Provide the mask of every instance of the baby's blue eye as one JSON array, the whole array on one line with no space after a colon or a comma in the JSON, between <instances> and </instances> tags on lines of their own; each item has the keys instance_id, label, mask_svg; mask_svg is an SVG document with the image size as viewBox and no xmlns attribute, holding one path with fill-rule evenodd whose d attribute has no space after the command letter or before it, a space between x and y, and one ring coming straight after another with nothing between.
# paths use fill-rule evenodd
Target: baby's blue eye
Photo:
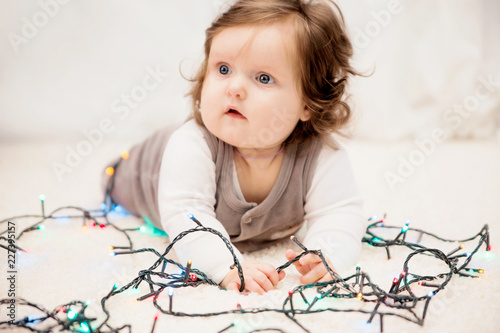
<instances>
[{"instance_id":1,"label":"baby's blue eye","mask_svg":"<svg viewBox=\"0 0 500 333\"><path fill-rule=\"evenodd\" d=\"M260 83L267 84L274 83L274 81L269 75L265 74L260 74L262 75L259 75L258 79Z\"/></svg>"},{"instance_id":2,"label":"baby's blue eye","mask_svg":"<svg viewBox=\"0 0 500 333\"><path fill-rule=\"evenodd\" d=\"M230 71L227 65L221 65L219 68L219 70L220 74L225 75L229 74L230 72Z\"/></svg>"}]
</instances>

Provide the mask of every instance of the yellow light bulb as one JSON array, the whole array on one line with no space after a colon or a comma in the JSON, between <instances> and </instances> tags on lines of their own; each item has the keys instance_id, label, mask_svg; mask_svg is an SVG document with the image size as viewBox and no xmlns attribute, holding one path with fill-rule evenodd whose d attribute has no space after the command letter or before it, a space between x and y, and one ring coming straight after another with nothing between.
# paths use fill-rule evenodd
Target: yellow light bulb
<instances>
[{"instance_id":1,"label":"yellow light bulb","mask_svg":"<svg viewBox=\"0 0 500 333\"><path fill-rule=\"evenodd\" d=\"M105 169L105 173L109 176L112 176L114 173L114 169L113 167L109 167Z\"/></svg>"}]
</instances>

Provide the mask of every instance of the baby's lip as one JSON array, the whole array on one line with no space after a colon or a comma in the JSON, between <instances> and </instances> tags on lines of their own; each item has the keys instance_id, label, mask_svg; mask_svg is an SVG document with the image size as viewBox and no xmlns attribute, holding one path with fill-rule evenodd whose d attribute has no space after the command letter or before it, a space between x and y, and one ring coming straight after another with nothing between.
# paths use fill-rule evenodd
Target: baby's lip
<instances>
[{"instance_id":1,"label":"baby's lip","mask_svg":"<svg viewBox=\"0 0 500 333\"><path fill-rule=\"evenodd\" d=\"M246 118L238 109L237 107L230 105L228 105L225 109L225 113L227 114L229 113L237 115L241 115L239 116Z\"/></svg>"}]
</instances>

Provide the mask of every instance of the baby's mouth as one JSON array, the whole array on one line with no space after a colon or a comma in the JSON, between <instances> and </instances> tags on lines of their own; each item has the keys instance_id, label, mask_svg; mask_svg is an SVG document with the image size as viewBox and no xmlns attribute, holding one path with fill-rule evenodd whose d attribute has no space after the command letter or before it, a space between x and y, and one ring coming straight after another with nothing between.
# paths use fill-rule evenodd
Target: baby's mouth
<instances>
[{"instance_id":1,"label":"baby's mouth","mask_svg":"<svg viewBox=\"0 0 500 333\"><path fill-rule=\"evenodd\" d=\"M226 115L228 115L234 118L246 119L246 117L242 115L239 111L234 108L228 108L226 112Z\"/></svg>"},{"instance_id":2,"label":"baby's mouth","mask_svg":"<svg viewBox=\"0 0 500 333\"><path fill-rule=\"evenodd\" d=\"M227 113L229 113L241 115L242 114L238 111L233 109L229 109Z\"/></svg>"}]
</instances>

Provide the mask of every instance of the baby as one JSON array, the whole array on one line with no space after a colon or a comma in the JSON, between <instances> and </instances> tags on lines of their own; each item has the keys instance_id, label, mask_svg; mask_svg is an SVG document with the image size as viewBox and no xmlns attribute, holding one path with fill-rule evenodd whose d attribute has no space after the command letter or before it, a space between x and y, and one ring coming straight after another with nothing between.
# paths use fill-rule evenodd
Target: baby
<instances>
[{"instance_id":1,"label":"baby","mask_svg":"<svg viewBox=\"0 0 500 333\"><path fill-rule=\"evenodd\" d=\"M320 249L335 270L342 273L354 263L360 251L365 222L361 199L356 188L347 155L334 141L331 134L338 133L350 118L350 108L343 100L348 76L357 74L349 64L352 48L339 10L334 4L323 1L283 0L239 0L214 21L206 31L205 58L193 81L193 86L189 94L193 101L193 116L179 127L161 131L130 150L130 157L115 164L115 173L107 185L110 198L134 214L145 217L167 232L171 240L184 231L196 226L186 215L191 212L204 226L219 230L235 247L235 252L242 265L246 290L261 294L273 289L284 277L284 270L278 274L272 265L255 260L244 260L240 251L252 251L266 247L295 233L307 222L307 231L303 243L310 249ZM210 233L191 233L175 244L174 249L182 263L188 260L227 290L239 290L241 282L229 251L218 237ZM294 263L303 284L332 279L317 255L309 254ZM289 248L284 255L289 261L300 254Z\"/></svg>"}]
</instances>

